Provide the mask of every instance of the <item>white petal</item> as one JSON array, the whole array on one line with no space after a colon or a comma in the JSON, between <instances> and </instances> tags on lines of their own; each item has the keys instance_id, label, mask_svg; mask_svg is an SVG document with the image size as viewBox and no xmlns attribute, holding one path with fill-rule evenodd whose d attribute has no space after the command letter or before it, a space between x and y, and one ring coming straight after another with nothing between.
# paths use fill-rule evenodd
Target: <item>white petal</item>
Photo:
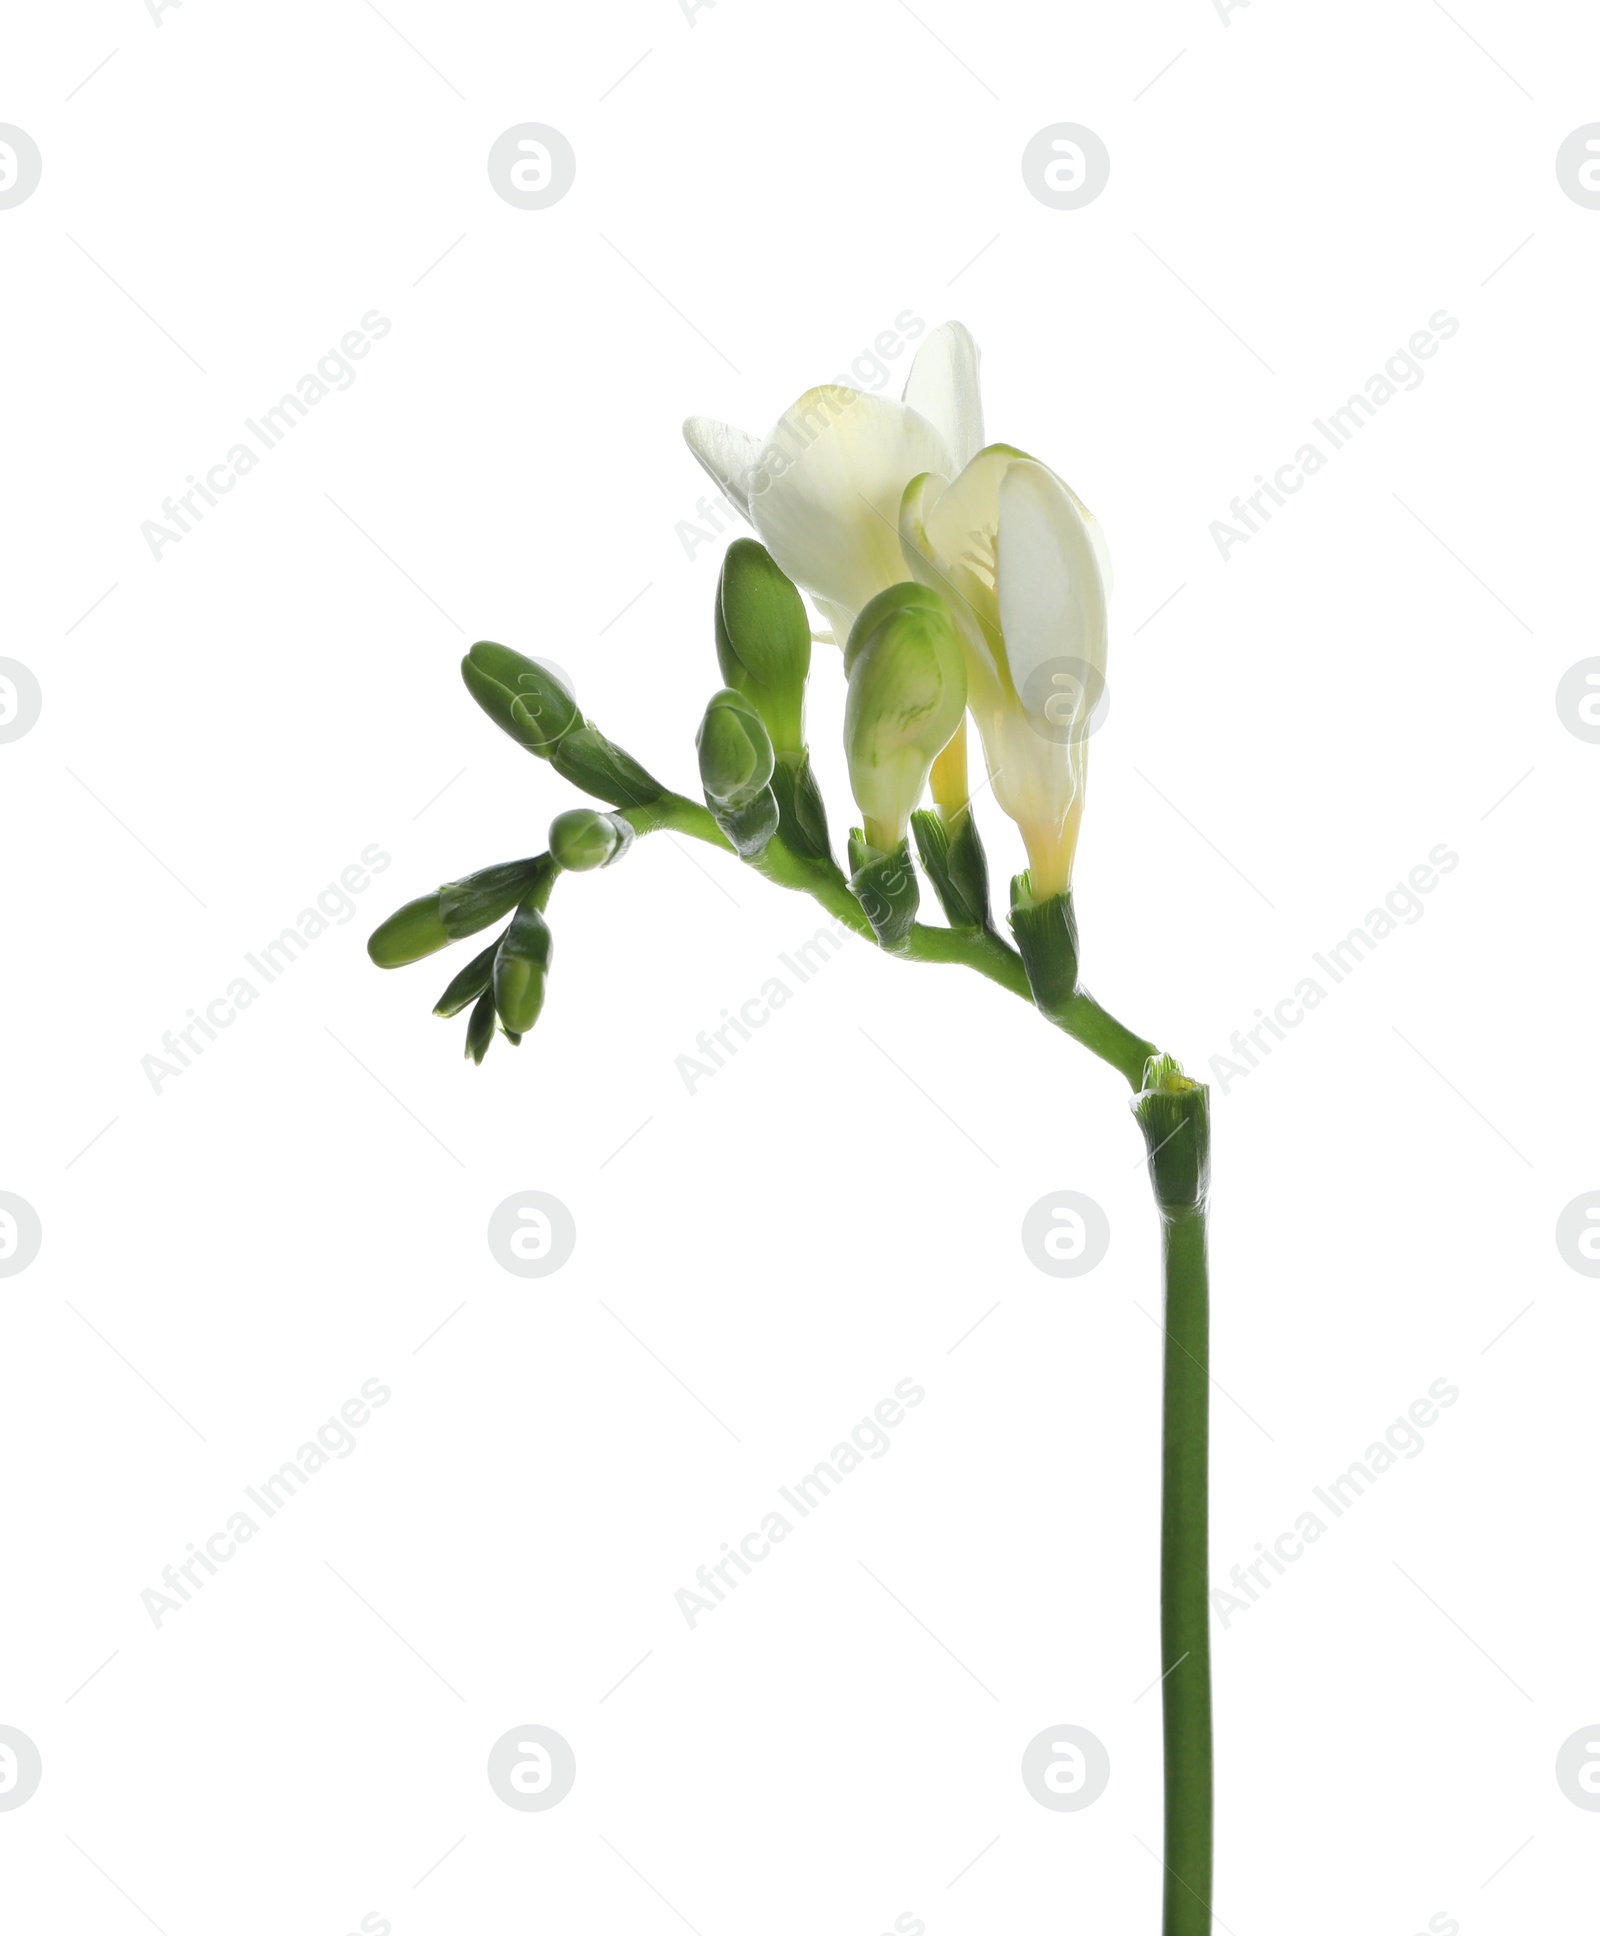
<instances>
[{"instance_id":1,"label":"white petal","mask_svg":"<svg viewBox=\"0 0 1600 1936\"><path fill-rule=\"evenodd\" d=\"M899 518L902 552L908 566L921 582L929 582L921 576L923 567L940 568L942 562L928 530L928 523L934 508L949 487L949 478L936 472L919 474L908 483L902 497Z\"/></svg>"},{"instance_id":2,"label":"white petal","mask_svg":"<svg viewBox=\"0 0 1600 1936\"><path fill-rule=\"evenodd\" d=\"M1063 484L1084 522L1097 559L1106 597L1110 598L1114 589L1113 570L1109 547L1100 523L1070 488Z\"/></svg>"},{"instance_id":3,"label":"white petal","mask_svg":"<svg viewBox=\"0 0 1600 1936\"><path fill-rule=\"evenodd\" d=\"M824 598L813 596L813 602L828 628L827 641L839 646L841 654L847 641L854 621L855 613Z\"/></svg>"},{"instance_id":4,"label":"white petal","mask_svg":"<svg viewBox=\"0 0 1600 1936\"><path fill-rule=\"evenodd\" d=\"M682 431L692 453L733 504L748 518L750 488L759 466L761 446L756 438L736 427L705 416L693 416L685 420Z\"/></svg>"},{"instance_id":5,"label":"white petal","mask_svg":"<svg viewBox=\"0 0 1600 1936\"><path fill-rule=\"evenodd\" d=\"M983 452L981 463L969 464L952 486L945 477L933 473L914 479L904 495L901 512L902 554L917 581L937 591L946 601L968 650L969 692L1003 699L1002 661L994 571L998 517L998 479L1012 456Z\"/></svg>"},{"instance_id":6,"label":"white petal","mask_svg":"<svg viewBox=\"0 0 1600 1936\"><path fill-rule=\"evenodd\" d=\"M780 567L816 599L853 616L879 591L906 579L898 526L901 497L908 480L926 470L948 471L950 462L942 438L922 416L894 399L831 385L807 391L783 417L768 439L750 496L750 518Z\"/></svg>"},{"instance_id":7,"label":"white petal","mask_svg":"<svg viewBox=\"0 0 1600 1936\"><path fill-rule=\"evenodd\" d=\"M999 496L1002 480L1013 463L1027 456L1010 445L997 444L986 447L971 460L928 513L928 533L940 554L953 563L966 559L993 583L993 560L999 513Z\"/></svg>"},{"instance_id":8,"label":"white petal","mask_svg":"<svg viewBox=\"0 0 1600 1936\"><path fill-rule=\"evenodd\" d=\"M969 331L959 322L949 322L934 330L915 356L905 388L903 400L936 427L946 442L956 471L965 467L983 446L983 426L979 376L979 350Z\"/></svg>"},{"instance_id":9,"label":"white petal","mask_svg":"<svg viewBox=\"0 0 1600 1936\"><path fill-rule=\"evenodd\" d=\"M1019 459L1007 469L999 490L999 606L1008 664L1015 691L1037 713L1060 692L1077 693L1086 718L1103 688L1106 659L1106 593L1088 518L1073 494L1043 464ZM1063 724L1058 710L1050 715L1053 725Z\"/></svg>"}]
</instances>

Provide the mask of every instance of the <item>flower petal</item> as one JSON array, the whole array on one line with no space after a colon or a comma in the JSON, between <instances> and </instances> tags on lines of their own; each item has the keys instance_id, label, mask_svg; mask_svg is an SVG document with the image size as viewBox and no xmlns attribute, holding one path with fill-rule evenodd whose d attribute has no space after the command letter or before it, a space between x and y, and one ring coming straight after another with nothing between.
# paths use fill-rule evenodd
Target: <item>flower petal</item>
<instances>
[{"instance_id":1,"label":"flower petal","mask_svg":"<svg viewBox=\"0 0 1600 1936\"><path fill-rule=\"evenodd\" d=\"M829 384L806 392L771 432L750 496L750 518L780 567L819 602L854 615L878 592L906 578L897 525L902 494L909 479L924 470L948 470L950 462L942 437L921 415L896 400Z\"/></svg>"},{"instance_id":2,"label":"flower petal","mask_svg":"<svg viewBox=\"0 0 1600 1936\"><path fill-rule=\"evenodd\" d=\"M760 465L761 446L756 438L736 427L705 416L692 416L684 421L683 434L692 453L733 504L748 518L750 486Z\"/></svg>"},{"instance_id":3,"label":"flower petal","mask_svg":"<svg viewBox=\"0 0 1600 1936\"><path fill-rule=\"evenodd\" d=\"M986 577L992 591L994 580L994 547L998 526L1001 482L1012 464L1028 455L1012 446L996 443L976 453L929 512L927 530L936 550L952 565L964 562L982 579Z\"/></svg>"},{"instance_id":4,"label":"flower petal","mask_svg":"<svg viewBox=\"0 0 1600 1936\"><path fill-rule=\"evenodd\" d=\"M948 322L935 329L915 355L905 388L903 400L936 427L945 440L956 471L965 467L983 446L983 425L979 375L979 350L969 331L960 322Z\"/></svg>"},{"instance_id":5,"label":"flower petal","mask_svg":"<svg viewBox=\"0 0 1600 1936\"><path fill-rule=\"evenodd\" d=\"M842 652L852 629L855 613L849 609L814 594L812 601L826 625L830 642L838 646Z\"/></svg>"},{"instance_id":6,"label":"flower petal","mask_svg":"<svg viewBox=\"0 0 1600 1936\"><path fill-rule=\"evenodd\" d=\"M968 651L969 681L972 691L1003 691L1003 660L994 583L994 532L997 527L997 507L991 511L987 540L974 537L962 513L946 517L944 508L965 479L971 491L973 466L969 465L953 486L946 477L931 472L911 480L903 497L900 518L902 554L915 580L939 593L949 606ZM989 495L997 501L997 484Z\"/></svg>"},{"instance_id":7,"label":"flower petal","mask_svg":"<svg viewBox=\"0 0 1600 1936\"><path fill-rule=\"evenodd\" d=\"M1042 464L1024 458L1010 463L999 489L999 609L1009 669L1016 693L1037 713L1063 688L1045 669L1060 661L1077 662L1056 669L1075 682L1083 702L1091 710L1103 685L1106 661L1106 593L1090 521L1074 494ZM1048 690L1041 692L1030 687L1038 674ZM1063 724L1057 712L1050 713L1052 726Z\"/></svg>"},{"instance_id":8,"label":"flower petal","mask_svg":"<svg viewBox=\"0 0 1600 1936\"><path fill-rule=\"evenodd\" d=\"M1076 507L1083 521L1096 556L1106 597L1109 601L1114 589L1112 562L1108 544L1098 520L1064 481L1058 479Z\"/></svg>"},{"instance_id":9,"label":"flower petal","mask_svg":"<svg viewBox=\"0 0 1600 1936\"><path fill-rule=\"evenodd\" d=\"M928 521L934 507L949 487L949 479L939 473L925 472L914 477L906 484L898 517L903 555L914 576L924 583L930 582L923 574L924 568L937 568L941 562L928 530Z\"/></svg>"}]
</instances>

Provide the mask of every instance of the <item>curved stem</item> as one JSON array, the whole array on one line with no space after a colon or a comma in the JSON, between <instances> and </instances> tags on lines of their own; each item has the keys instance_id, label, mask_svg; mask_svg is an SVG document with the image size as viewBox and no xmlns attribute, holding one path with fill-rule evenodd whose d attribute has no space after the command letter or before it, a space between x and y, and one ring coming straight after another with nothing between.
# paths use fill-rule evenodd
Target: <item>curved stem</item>
<instances>
[{"instance_id":1,"label":"curved stem","mask_svg":"<svg viewBox=\"0 0 1600 1936\"><path fill-rule=\"evenodd\" d=\"M904 958L931 963L950 962L968 966L1032 1005L1032 996L1020 956L991 929L940 927L917 923L912 928Z\"/></svg>"},{"instance_id":2,"label":"curved stem","mask_svg":"<svg viewBox=\"0 0 1600 1936\"><path fill-rule=\"evenodd\" d=\"M1134 1033L1103 1008L1087 991L1080 988L1058 1012L1050 1013L1048 1018L1099 1058L1118 1070L1134 1091L1140 1088L1147 1059L1157 1054L1156 1045Z\"/></svg>"},{"instance_id":3,"label":"curved stem","mask_svg":"<svg viewBox=\"0 0 1600 1936\"><path fill-rule=\"evenodd\" d=\"M1151 1141L1151 1170L1163 1221L1165 1290L1161 1532L1161 1624L1166 1843L1162 1936L1209 1936L1212 1927L1213 1791L1208 1565L1209 1302L1205 1198L1174 1205L1162 1184L1161 1141ZM1035 1000L1021 955L990 928L932 927L915 923L900 958L966 966L1031 1004ZM1124 1026L1074 981L1073 991L1040 1012L1140 1091L1155 1045ZM796 854L778 837L750 864L778 885L809 893L843 925L875 944L870 924L837 864ZM647 807L626 810L637 830L671 829L732 852L708 810L671 793Z\"/></svg>"},{"instance_id":4,"label":"curved stem","mask_svg":"<svg viewBox=\"0 0 1600 1936\"><path fill-rule=\"evenodd\" d=\"M1208 1281L1205 1201L1187 1209L1163 1211L1165 1285L1161 1537L1161 1617L1166 1845L1162 1936L1209 1936L1212 1928L1213 1790L1208 1575Z\"/></svg>"},{"instance_id":5,"label":"curved stem","mask_svg":"<svg viewBox=\"0 0 1600 1936\"><path fill-rule=\"evenodd\" d=\"M732 853L733 848L706 807L673 792L664 792L648 805L628 807L616 810L641 834L664 830L680 832Z\"/></svg>"},{"instance_id":6,"label":"curved stem","mask_svg":"<svg viewBox=\"0 0 1600 1936\"><path fill-rule=\"evenodd\" d=\"M1019 955L992 930L942 928L917 923L900 958L933 963L951 963L969 967L1031 1004L1032 996ZM797 854L775 835L761 855L746 864L784 888L808 893L842 924L876 946L872 927L841 870L830 860L813 859ZM642 834L658 830L675 831L732 854L732 847L706 808L680 795L666 792L648 806L623 809L624 816Z\"/></svg>"},{"instance_id":7,"label":"curved stem","mask_svg":"<svg viewBox=\"0 0 1600 1936\"><path fill-rule=\"evenodd\" d=\"M916 923L900 958L923 962L961 965L988 978L1022 1000L1034 1002L1028 979L1019 953L991 929L948 928ZM1046 1017L1101 1060L1116 1069L1136 1092L1140 1086L1146 1060L1157 1053L1156 1045L1127 1028L1082 988ZM810 893L828 912L862 938L877 945L871 926L837 864L796 854L776 836L760 856L748 864L779 886ZM657 830L676 831L731 853L733 849L706 808L675 793L665 793L648 806L625 809L625 816L641 834Z\"/></svg>"},{"instance_id":8,"label":"curved stem","mask_svg":"<svg viewBox=\"0 0 1600 1936\"><path fill-rule=\"evenodd\" d=\"M992 929L950 928L916 923L900 958L919 962L960 965L982 975L1031 1005L1034 999L1020 955ZM795 853L777 836L749 865L779 886L809 893L843 925L876 946L872 928L841 870L830 860L812 859ZM1156 1053L1155 1045L1124 1026L1081 988L1058 1012L1047 1012L1049 1020L1123 1075L1134 1091L1140 1087L1145 1060ZM733 849L706 807L674 793L665 793L648 806L625 808L624 815L640 834L658 830L676 831L732 854Z\"/></svg>"}]
</instances>

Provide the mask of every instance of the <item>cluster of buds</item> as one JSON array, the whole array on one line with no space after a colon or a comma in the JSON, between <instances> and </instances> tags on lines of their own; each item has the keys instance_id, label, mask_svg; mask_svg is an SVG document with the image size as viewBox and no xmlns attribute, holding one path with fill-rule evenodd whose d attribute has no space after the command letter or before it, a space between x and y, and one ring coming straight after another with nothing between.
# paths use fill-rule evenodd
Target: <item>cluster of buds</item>
<instances>
[{"instance_id":1,"label":"cluster of buds","mask_svg":"<svg viewBox=\"0 0 1600 1936\"><path fill-rule=\"evenodd\" d=\"M469 1009L465 1054L480 1065L498 1029L514 1046L538 1022L554 949L546 911L555 881L562 872L583 873L610 865L627 853L638 829L628 812L645 815L666 792L641 766L585 720L567 683L553 668L489 641L474 645L461 663L462 680L484 711L516 742L619 811L576 808L557 815L549 829L547 851L532 858L491 866L405 904L377 928L368 940L369 957L383 969L408 965L511 916L502 933L453 978L435 1005L434 1014L449 1018Z\"/></svg>"},{"instance_id":2,"label":"cluster of buds","mask_svg":"<svg viewBox=\"0 0 1600 1936\"><path fill-rule=\"evenodd\" d=\"M475 644L460 668L472 697L507 735L606 806L558 814L543 855L486 869L408 904L376 930L368 947L379 966L401 966L510 916L502 934L450 983L435 1012L469 1015L467 1053L480 1061L497 1028L516 1043L539 1016L552 953L546 910L556 876L614 865L641 832L672 825L717 840L787 885L847 891L885 951L908 952L920 934L917 856L951 928L995 940L987 864L969 797L965 716L973 714L996 802L1018 824L1029 865L1012 883L1011 926L1038 1005L1057 1017L1077 992L1077 937L1069 889L1083 808L1089 723L1104 683L1109 562L1095 520L1050 468L1009 445L984 445L975 344L959 323L933 331L914 362L902 401L830 385L803 394L764 442L702 417L684 426L690 448L757 532L730 545L718 583L713 632L722 686L709 697L696 737L703 808L666 788L584 717L566 680L552 668L495 643ZM815 635L838 645L847 686L844 736L851 789L860 815L839 868L806 740L806 699ZM803 592L827 628L814 635Z\"/></svg>"}]
</instances>

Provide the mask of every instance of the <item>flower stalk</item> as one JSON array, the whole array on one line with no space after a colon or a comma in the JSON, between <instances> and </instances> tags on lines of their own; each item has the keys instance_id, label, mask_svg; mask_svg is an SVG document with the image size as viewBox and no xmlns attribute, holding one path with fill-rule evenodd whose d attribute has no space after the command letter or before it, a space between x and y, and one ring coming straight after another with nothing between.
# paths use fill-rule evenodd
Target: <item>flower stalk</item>
<instances>
[{"instance_id":1,"label":"flower stalk","mask_svg":"<svg viewBox=\"0 0 1600 1936\"><path fill-rule=\"evenodd\" d=\"M720 575L712 627L720 679L695 738L703 804L665 786L585 717L564 673L494 642L474 644L460 670L473 699L508 737L603 804L557 815L545 854L479 871L410 902L377 929L367 945L379 967L403 966L511 916L506 928L450 981L434 1012L468 1016L466 1054L480 1063L498 1031L515 1045L541 1019L554 950L545 912L556 877L606 872L648 834L665 830L727 853L785 890L807 893L843 927L899 960L966 967L1022 1000L1124 1077L1145 1145L1163 1236L1164 1317L1160 1607L1166 1819L1163 1936L1208 1936L1212 1926L1212 1736L1207 1577L1209 1092L1106 1010L1082 984L1072 870L1084 813L1088 742L1103 691L1111 565L1098 525L1062 478L1021 449L984 442L975 343L959 324L945 324L920 350L901 401L829 385L804 393L762 445L731 426L692 418L685 431L695 455L759 534L731 544ZM847 836L848 872L836 862L804 728L813 636L838 646L847 683L843 747L860 822ZM967 770L966 713L977 726L994 800L1016 825L1030 864L1011 882L1008 941L996 924ZM945 923L924 921L913 845ZM803 591L828 628L814 635Z\"/></svg>"},{"instance_id":2,"label":"flower stalk","mask_svg":"<svg viewBox=\"0 0 1600 1936\"><path fill-rule=\"evenodd\" d=\"M1212 1928L1213 1764L1208 1566L1209 1294L1206 1218L1210 1155L1209 1091L1184 1077L1170 1057L1152 1057L1133 1107L1146 1141L1151 1181L1163 1222L1164 1315L1161 1542L1161 1619L1166 1843L1163 1936L1209 1936Z\"/></svg>"},{"instance_id":3,"label":"flower stalk","mask_svg":"<svg viewBox=\"0 0 1600 1936\"><path fill-rule=\"evenodd\" d=\"M1161 1646L1166 1675L1163 1685L1164 1787L1166 1835L1163 1936L1209 1936L1212 1929L1213 1767L1208 1572L1209 1299L1206 1212L1204 1202L1186 1211L1162 1211L1165 1296L1162 1425L1161 1574Z\"/></svg>"}]
</instances>

